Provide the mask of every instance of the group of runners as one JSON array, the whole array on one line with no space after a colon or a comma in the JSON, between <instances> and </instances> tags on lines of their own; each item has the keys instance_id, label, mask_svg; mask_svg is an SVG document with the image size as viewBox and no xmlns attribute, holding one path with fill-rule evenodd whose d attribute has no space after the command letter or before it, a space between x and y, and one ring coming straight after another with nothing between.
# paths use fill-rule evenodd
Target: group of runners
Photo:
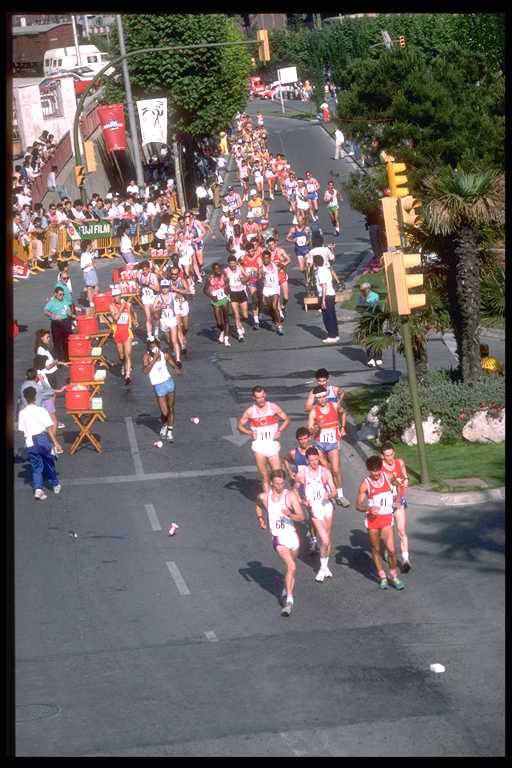
<instances>
[{"instance_id":1,"label":"group of runners","mask_svg":"<svg viewBox=\"0 0 512 768\"><path fill-rule=\"evenodd\" d=\"M351 504L343 495L340 444L346 432L346 411L342 404L344 390L329 382L329 371L320 368L316 373L317 384L308 395L305 406L308 417L307 425L296 430L296 446L288 451L281 461L280 450L281 433L290 425L289 417L278 404L268 401L264 388L258 384L252 388L253 404L245 410L238 422L238 430L252 438L251 446L262 481L262 491L256 500L256 514L261 529L270 529L274 549L283 562L285 569L281 599L283 616L290 616L293 608L296 562L301 544L296 523L303 523L309 554L319 553L320 566L315 576L315 581L322 582L333 575L329 567L332 544L331 537L335 505L347 507ZM373 559L381 590L391 585L401 591L404 586L398 575L394 536L394 526L396 520L400 541L403 574L411 569L408 547L405 494L408 480L404 461L396 457L392 443L384 443L381 455L372 456L367 461L368 476L360 483L355 509L365 514L365 526L368 531ZM382 548L389 567L389 576L385 571Z\"/></svg>"}]
</instances>

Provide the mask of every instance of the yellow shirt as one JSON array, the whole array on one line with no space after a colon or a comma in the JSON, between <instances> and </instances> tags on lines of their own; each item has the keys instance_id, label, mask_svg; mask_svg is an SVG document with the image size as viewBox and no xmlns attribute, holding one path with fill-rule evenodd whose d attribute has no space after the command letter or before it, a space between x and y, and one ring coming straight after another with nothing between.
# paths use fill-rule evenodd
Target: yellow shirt
<instances>
[{"instance_id":1,"label":"yellow shirt","mask_svg":"<svg viewBox=\"0 0 512 768\"><path fill-rule=\"evenodd\" d=\"M495 357L491 356L486 356L481 359L480 364L482 369L489 372L503 373L503 369L500 363Z\"/></svg>"}]
</instances>

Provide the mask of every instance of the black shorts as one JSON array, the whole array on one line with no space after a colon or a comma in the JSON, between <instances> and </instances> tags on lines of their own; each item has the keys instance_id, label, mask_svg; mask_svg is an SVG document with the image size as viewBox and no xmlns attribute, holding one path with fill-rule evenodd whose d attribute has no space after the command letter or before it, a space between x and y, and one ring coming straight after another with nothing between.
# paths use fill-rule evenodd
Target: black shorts
<instances>
[{"instance_id":1,"label":"black shorts","mask_svg":"<svg viewBox=\"0 0 512 768\"><path fill-rule=\"evenodd\" d=\"M240 303L247 302L247 295L245 291L230 291L229 294L231 301L231 302L235 302Z\"/></svg>"}]
</instances>

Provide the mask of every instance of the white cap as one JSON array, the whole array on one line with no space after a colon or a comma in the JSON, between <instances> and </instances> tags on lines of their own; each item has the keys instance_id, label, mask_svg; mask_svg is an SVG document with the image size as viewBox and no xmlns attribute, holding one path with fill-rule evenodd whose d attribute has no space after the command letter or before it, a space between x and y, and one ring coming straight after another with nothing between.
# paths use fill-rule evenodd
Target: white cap
<instances>
[{"instance_id":1,"label":"white cap","mask_svg":"<svg viewBox=\"0 0 512 768\"><path fill-rule=\"evenodd\" d=\"M255 189L251 189L249 193L250 196L257 195L257 190Z\"/></svg>"},{"instance_id":2,"label":"white cap","mask_svg":"<svg viewBox=\"0 0 512 768\"><path fill-rule=\"evenodd\" d=\"M371 284L367 282L365 282L360 284L360 289L364 289L371 288Z\"/></svg>"}]
</instances>

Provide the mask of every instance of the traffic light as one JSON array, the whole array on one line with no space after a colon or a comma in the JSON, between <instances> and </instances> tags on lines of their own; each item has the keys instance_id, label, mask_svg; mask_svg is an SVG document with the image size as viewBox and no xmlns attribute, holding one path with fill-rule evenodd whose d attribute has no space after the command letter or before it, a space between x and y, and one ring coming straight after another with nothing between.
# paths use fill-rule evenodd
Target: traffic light
<instances>
[{"instance_id":1,"label":"traffic light","mask_svg":"<svg viewBox=\"0 0 512 768\"><path fill-rule=\"evenodd\" d=\"M404 254L400 252L384 252L384 264L387 289L387 298L390 309L400 315L410 315L413 309L426 305L426 294L410 293L411 289L423 286L424 274L407 274L407 270L421 265L421 254Z\"/></svg>"},{"instance_id":2,"label":"traffic light","mask_svg":"<svg viewBox=\"0 0 512 768\"><path fill-rule=\"evenodd\" d=\"M385 197L380 200L382 208L386 235L387 248L397 247L401 245L399 225L397 211L397 202L396 198L389 197Z\"/></svg>"},{"instance_id":3,"label":"traffic light","mask_svg":"<svg viewBox=\"0 0 512 768\"><path fill-rule=\"evenodd\" d=\"M75 177L75 181L78 188L85 186L86 169L84 165L79 165L74 167Z\"/></svg>"},{"instance_id":4,"label":"traffic light","mask_svg":"<svg viewBox=\"0 0 512 768\"><path fill-rule=\"evenodd\" d=\"M269 43L268 30L264 29L258 29L257 32L257 39L259 40L258 53L259 58L261 62L265 63L269 61L271 57L270 52L270 47Z\"/></svg>"},{"instance_id":5,"label":"traffic light","mask_svg":"<svg viewBox=\"0 0 512 768\"><path fill-rule=\"evenodd\" d=\"M96 171L97 166L96 161L94 142L92 140L84 141L84 147L86 163L87 171L89 173Z\"/></svg>"},{"instance_id":6,"label":"traffic light","mask_svg":"<svg viewBox=\"0 0 512 768\"><path fill-rule=\"evenodd\" d=\"M393 162L387 159L386 164L388 183L392 197L403 197L409 194L409 189L405 186L401 186L407 184L408 180L407 175L396 175L399 174L404 174L407 168L405 163Z\"/></svg>"},{"instance_id":7,"label":"traffic light","mask_svg":"<svg viewBox=\"0 0 512 768\"><path fill-rule=\"evenodd\" d=\"M418 216L415 210L421 207L421 203L414 199L413 195L407 195L400 198L399 203L401 207L403 224L410 226L416 226Z\"/></svg>"},{"instance_id":8,"label":"traffic light","mask_svg":"<svg viewBox=\"0 0 512 768\"><path fill-rule=\"evenodd\" d=\"M406 46L406 40L405 36L401 35L400 37L399 35L399 44L401 48L405 48Z\"/></svg>"}]
</instances>

